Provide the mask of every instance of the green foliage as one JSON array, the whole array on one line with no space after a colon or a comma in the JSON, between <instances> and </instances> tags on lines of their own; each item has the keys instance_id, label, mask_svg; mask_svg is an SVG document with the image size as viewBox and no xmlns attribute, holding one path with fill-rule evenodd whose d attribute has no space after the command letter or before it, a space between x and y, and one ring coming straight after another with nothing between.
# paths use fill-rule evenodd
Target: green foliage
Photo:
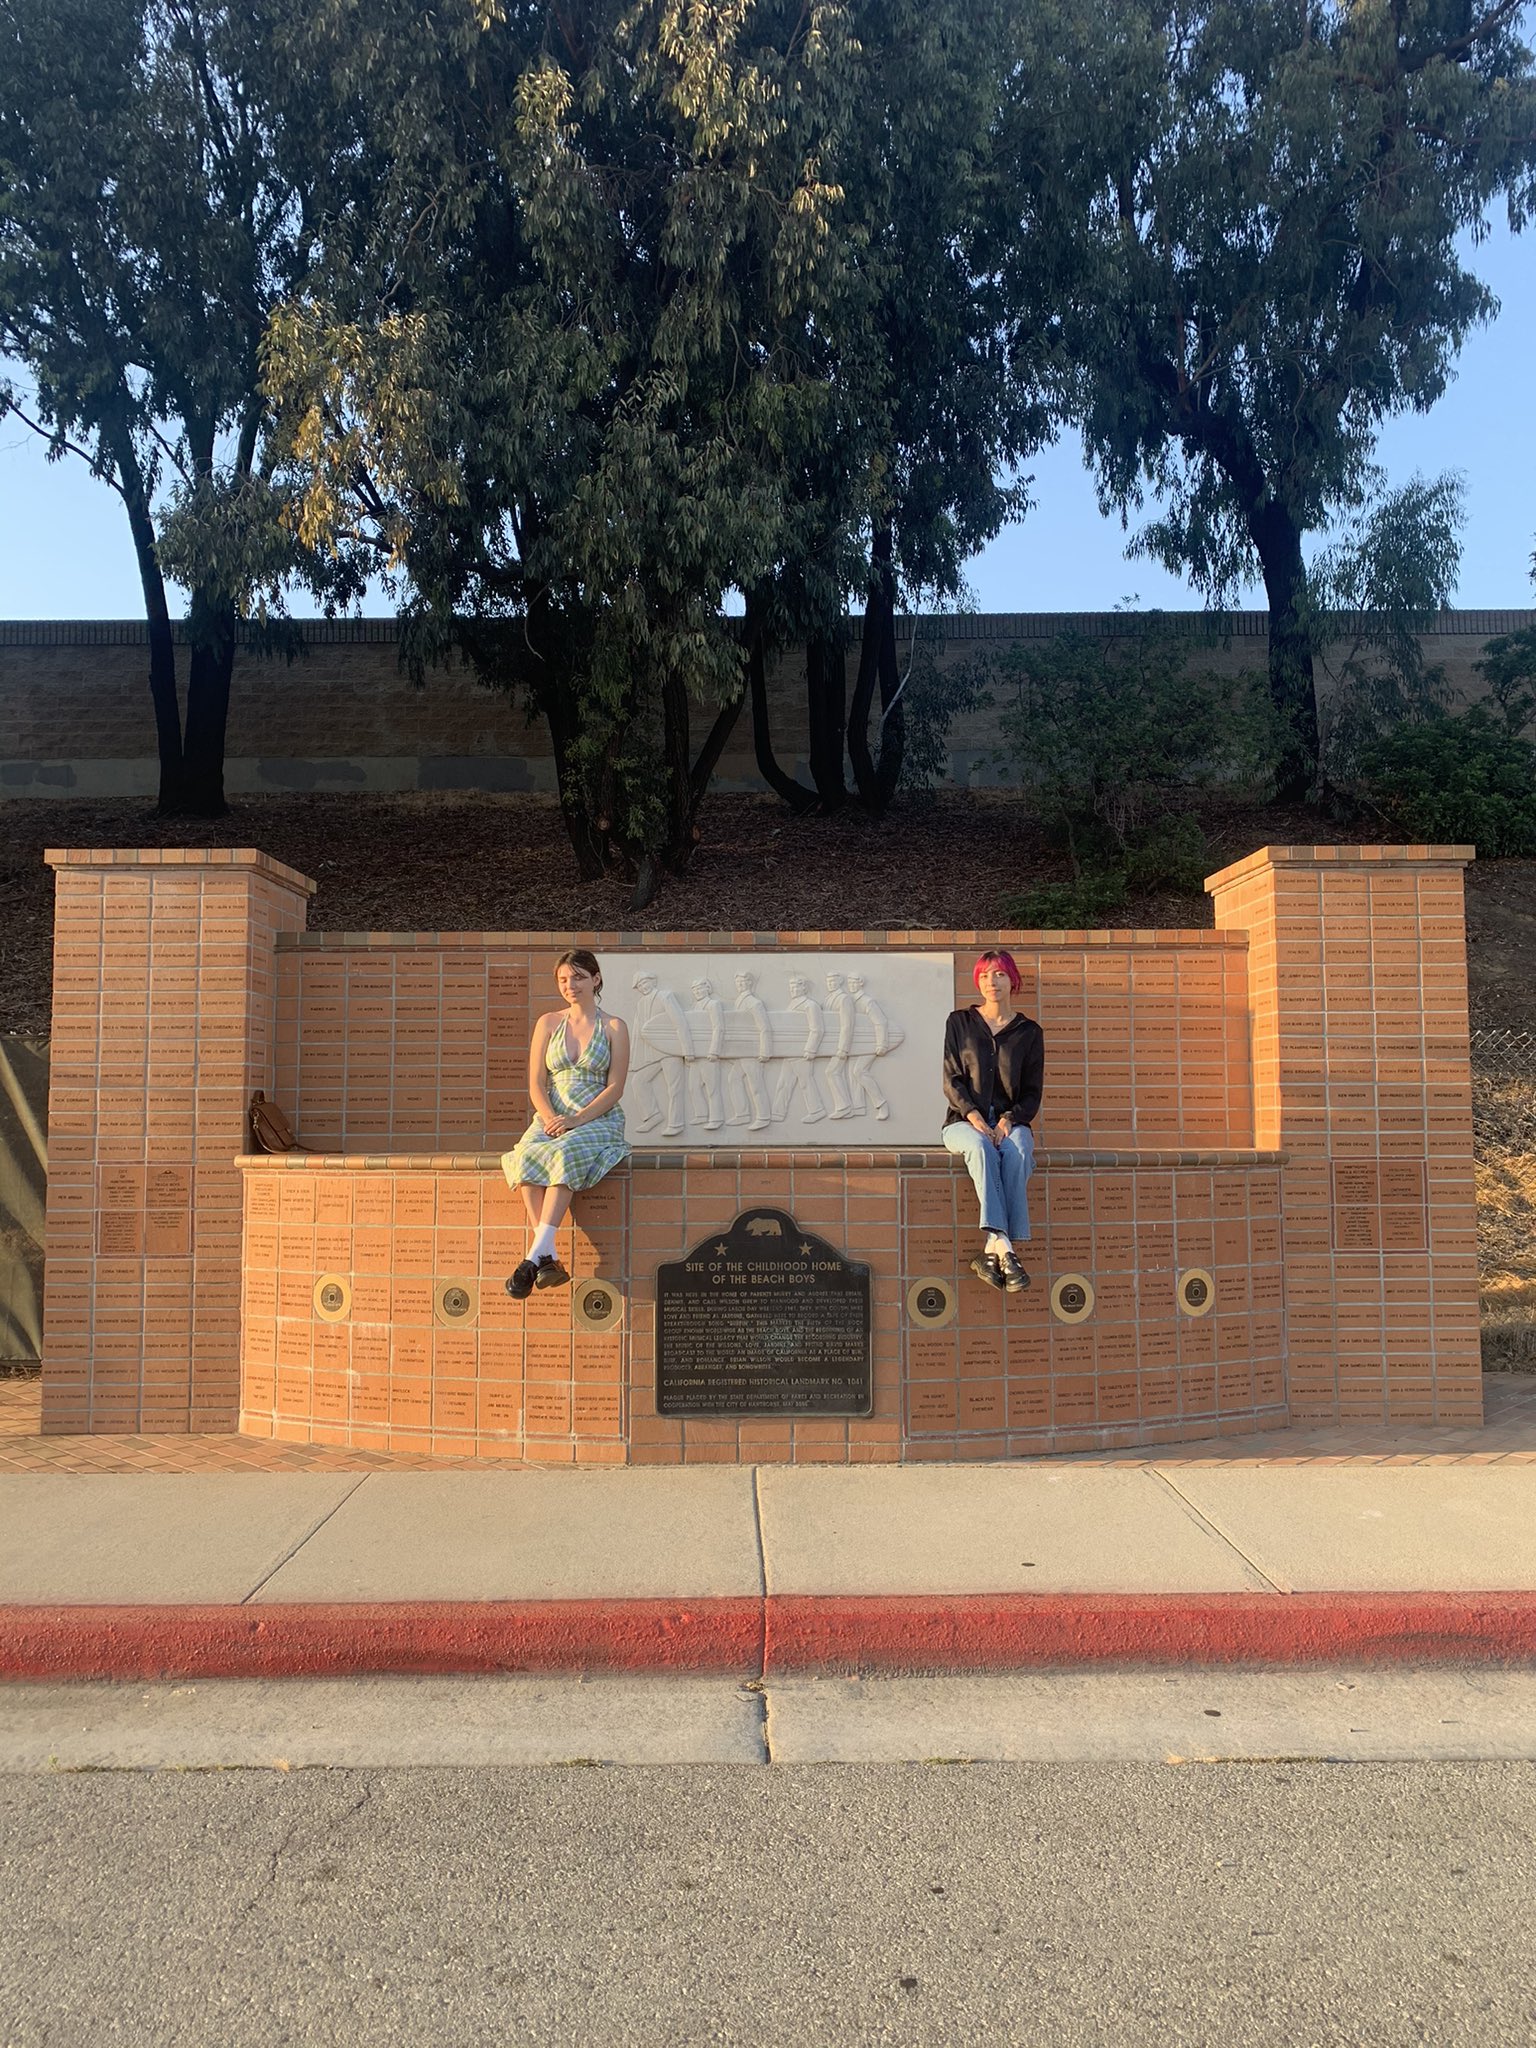
<instances>
[{"instance_id":1,"label":"green foliage","mask_svg":"<svg viewBox=\"0 0 1536 2048\"><path fill-rule=\"evenodd\" d=\"M265 379L282 406L272 509L300 545L352 586L380 567L401 579L418 647L464 646L487 679L523 693L549 723L567 823L584 873L684 855L694 809L742 692L743 646L725 597L767 575L784 542L784 488L765 452L806 430L825 394L788 373L785 347L824 270L839 193L823 166L846 110L853 53L839 8L694 8L679 0L586 0L558 16L461 0L403 15L387 0L292 12L290 41L336 88L384 170L377 190L357 190L333 223L317 288L276 315L265 346ZM710 738L695 759L689 701L721 708ZM212 547L219 530L204 520L197 545Z\"/></svg>"},{"instance_id":2,"label":"green foliage","mask_svg":"<svg viewBox=\"0 0 1536 2048\"><path fill-rule=\"evenodd\" d=\"M1096 859L1124 863L1139 835L1194 788L1215 782L1250 783L1263 779L1273 744L1274 722L1262 686L1249 674L1234 676L1189 667L1196 643L1155 616L1104 642L1073 634L1012 649L1003 672L1012 690L1001 720L1007 763L1048 829L1066 844L1079 870Z\"/></svg>"},{"instance_id":3,"label":"green foliage","mask_svg":"<svg viewBox=\"0 0 1536 2048\"><path fill-rule=\"evenodd\" d=\"M268 313L303 283L315 251L321 177L340 138L316 141L311 81L285 69L276 49L272 0L0 0L0 353L16 365L11 382L0 379L0 407L44 436L51 456L78 456L122 498L138 562L150 635L150 681L160 745L162 809L220 812L225 711L234 638L234 603L218 566L178 561L190 591L193 634L183 735L158 525L167 494L209 492L222 476L235 499L256 486L269 418L258 358Z\"/></svg>"},{"instance_id":4,"label":"green foliage","mask_svg":"<svg viewBox=\"0 0 1536 2048\"><path fill-rule=\"evenodd\" d=\"M1132 515L1152 492L1160 507L1138 544L1222 602L1249 577L1262 575L1270 599L1270 687L1289 727L1284 785L1302 788L1318 763L1304 538L1365 503L1378 482L1372 459L1381 423L1404 410L1426 410L1444 390L1461 340L1495 305L1465 259L1492 202L1503 193L1517 215L1528 204L1536 146L1536 81L1519 5L1467 6L1466 1L1142 0L1111 9L1083 0L1059 10L1020 9L1022 46L1005 128L1021 191L1021 243L1054 247L1058 261L1021 300L1020 324L1056 323L1062 391L1082 426L1104 505Z\"/></svg>"},{"instance_id":5,"label":"green foliage","mask_svg":"<svg viewBox=\"0 0 1536 2048\"><path fill-rule=\"evenodd\" d=\"M963 659L942 667L938 661L943 642L915 632L901 686L905 726L900 786L908 794L926 794L949 773L949 735L956 720L992 706L992 671L980 662Z\"/></svg>"},{"instance_id":6,"label":"green foliage","mask_svg":"<svg viewBox=\"0 0 1536 2048\"><path fill-rule=\"evenodd\" d=\"M1002 898L999 907L1003 922L1027 929L1054 930L1079 930L1093 927L1101 918L1122 908L1126 900L1127 887L1124 875L1106 869L1082 873L1069 882L1040 885Z\"/></svg>"},{"instance_id":7,"label":"green foliage","mask_svg":"<svg viewBox=\"0 0 1536 2048\"><path fill-rule=\"evenodd\" d=\"M1483 858L1536 855L1536 750L1483 705L1474 705L1459 716L1434 715L1400 727L1378 740L1362 758L1358 788L1364 800L1395 828L1415 842L1472 843Z\"/></svg>"},{"instance_id":8,"label":"green foliage","mask_svg":"<svg viewBox=\"0 0 1536 2048\"><path fill-rule=\"evenodd\" d=\"M1488 683L1489 691L1511 733L1521 735L1536 717L1536 627L1529 627L1489 640L1485 645L1483 659L1475 665Z\"/></svg>"},{"instance_id":9,"label":"green foliage","mask_svg":"<svg viewBox=\"0 0 1536 2048\"><path fill-rule=\"evenodd\" d=\"M1202 896L1205 880L1217 863L1204 831L1193 816L1186 813L1160 819L1141 833L1127 851L1125 865L1126 884L1131 893L1168 893Z\"/></svg>"},{"instance_id":10,"label":"green foliage","mask_svg":"<svg viewBox=\"0 0 1536 2048\"><path fill-rule=\"evenodd\" d=\"M1069 882L1038 885L1000 899L999 914L1005 922L1033 929L1082 929L1122 909L1131 896L1156 894L1203 895L1204 880L1218 863L1202 829L1191 815L1161 818L1136 833L1127 847L1099 849Z\"/></svg>"},{"instance_id":11,"label":"green foliage","mask_svg":"<svg viewBox=\"0 0 1536 2048\"><path fill-rule=\"evenodd\" d=\"M1343 786L1352 778L1363 748L1388 728L1445 706L1450 693L1442 666L1425 661L1423 633L1453 595L1460 564L1464 490L1460 476L1449 473L1428 481L1416 475L1408 485L1386 494L1358 514L1342 538L1316 557L1309 573L1312 634L1332 683L1319 708L1320 749L1330 780Z\"/></svg>"}]
</instances>

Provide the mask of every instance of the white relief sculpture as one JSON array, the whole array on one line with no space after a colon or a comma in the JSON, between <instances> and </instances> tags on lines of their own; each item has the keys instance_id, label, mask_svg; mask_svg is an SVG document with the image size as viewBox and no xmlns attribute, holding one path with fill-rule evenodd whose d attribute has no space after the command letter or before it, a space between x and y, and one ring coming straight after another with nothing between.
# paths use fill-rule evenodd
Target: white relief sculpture
<instances>
[{"instance_id":1,"label":"white relief sculpture","mask_svg":"<svg viewBox=\"0 0 1536 2048\"><path fill-rule=\"evenodd\" d=\"M804 1039L798 1055L783 1059L774 1100L775 1120L783 1121L797 1093L803 1104L800 1121L809 1125L824 1120L828 1113L814 1062L824 1036L823 1013L812 995L810 982L805 976L794 976L789 981L790 1009L804 1018Z\"/></svg>"},{"instance_id":2,"label":"white relief sculpture","mask_svg":"<svg viewBox=\"0 0 1536 2048\"><path fill-rule=\"evenodd\" d=\"M930 1144L943 1119L940 1065L944 1021L954 1001L953 956L905 951L898 954L759 954L744 966L739 954L656 955L638 966L612 1005L632 1026L633 1060L625 1105L632 1139L644 1143L727 1142L793 1146L817 1131L819 1143L854 1143L882 1143Z\"/></svg>"},{"instance_id":3,"label":"white relief sculpture","mask_svg":"<svg viewBox=\"0 0 1536 2048\"><path fill-rule=\"evenodd\" d=\"M745 1122L753 1133L767 1128L771 1119L771 1100L767 1077L767 1066L774 1056L772 1025L766 1005L756 992L757 976L749 970L740 970L735 977L737 993L734 1010L750 1019L756 1038L756 1051L744 1052L732 1063L731 1072L739 1090L740 1114L733 1112L731 1122Z\"/></svg>"},{"instance_id":4,"label":"white relief sculpture","mask_svg":"<svg viewBox=\"0 0 1536 2048\"><path fill-rule=\"evenodd\" d=\"M856 1114L849 1082L849 1055L852 1045L857 1012L846 973L834 971L825 976L828 993L827 1009L831 1014L832 1032L831 1055L827 1062L827 1082L832 1099L831 1118L840 1122Z\"/></svg>"},{"instance_id":5,"label":"white relief sculpture","mask_svg":"<svg viewBox=\"0 0 1536 2048\"><path fill-rule=\"evenodd\" d=\"M673 991L661 987L656 974L643 971L634 975L633 986L640 1000L632 1034L633 1056L629 1084L632 1106L640 1111L631 1128L641 1134L662 1123L661 1136L674 1137L683 1135L685 1064L690 1045L684 1011ZM660 1044L649 1027L658 1017L672 1022L675 1031L670 1045Z\"/></svg>"},{"instance_id":6,"label":"white relief sculpture","mask_svg":"<svg viewBox=\"0 0 1536 2048\"><path fill-rule=\"evenodd\" d=\"M857 1107L869 1106L879 1121L888 1121L890 1113L889 1103L871 1076L874 1062L889 1049L889 1026L881 1006L867 993L866 976L855 974L848 977L848 991L852 997L855 1013L868 1019L873 1035L873 1050L856 1052L848 1064L850 1098Z\"/></svg>"},{"instance_id":7,"label":"white relief sculpture","mask_svg":"<svg viewBox=\"0 0 1536 2048\"><path fill-rule=\"evenodd\" d=\"M704 1019L703 1028L694 1032L694 1055L689 1069L695 1083L694 1099L703 1103L703 1129L711 1133L719 1130L724 1119L721 1057L724 1029L724 1004L714 993L714 983L705 976L692 982L691 991L694 998L693 1015Z\"/></svg>"}]
</instances>

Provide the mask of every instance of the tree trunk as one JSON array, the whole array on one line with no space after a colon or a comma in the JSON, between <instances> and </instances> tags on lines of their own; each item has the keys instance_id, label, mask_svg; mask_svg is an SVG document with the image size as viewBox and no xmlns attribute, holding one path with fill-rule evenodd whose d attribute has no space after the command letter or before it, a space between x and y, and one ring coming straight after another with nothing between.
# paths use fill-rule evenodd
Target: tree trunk
<instances>
[{"instance_id":1,"label":"tree trunk","mask_svg":"<svg viewBox=\"0 0 1536 2048\"><path fill-rule=\"evenodd\" d=\"M847 796L844 772L844 729L847 712L846 644L841 629L809 638L805 648L810 771L823 811L832 812L842 808Z\"/></svg>"},{"instance_id":2,"label":"tree trunk","mask_svg":"<svg viewBox=\"0 0 1536 2048\"><path fill-rule=\"evenodd\" d=\"M667 817L663 859L668 867L682 864L691 844L688 836L691 823L692 804L690 707L685 686L671 670L662 679L663 741L665 760Z\"/></svg>"},{"instance_id":3,"label":"tree trunk","mask_svg":"<svg viewBox=\"0 0 1536 2048\"><path fill-rule=\"evenodd\" d=\"M194 590L189 621L191 645L183 761L182 810L185 815L213 819L227 814L224 779L226 729L237 634L236 611L231 603Z\"/></svg>"},{"instance_id":4,"label":"tree trunk","mask_svg":"<svg viewBox=\"0 0 1536 2048\"><path fill-rule=\"evenodd\" d=\"M739 718L745 696L743 691L720 709L689 772L686 809L675 831L666 856L666 865L672 872L681 872L700 838L697 816L715 770Z\"/></svg>"},{"instance_id":5,"label":"tree trunk","mask_svg":"<svg viewBox=\"0 0 1536 2048\"><path fill-rule=\"evenodd\" d=\"M895 583L892 530L887 526L876 530L872 547L871 572L861 637L859 665L848 722L848 748L860 801L873 816L882 814L894 793L904 753L904 708L895 701L901 685L894 638ZM870 748L869 723L877 693L883 711L891 711L882 721L878 764Z\"/></svg>"},{"instance_id":6,"label":"tree trunk","mask_svg":"<svg viewBox=\"0 0 1536 2048\"><path fill-rule=\"evenodd\" d=\"M520 678L545 721L550 737L561 813L582 881L600 880L607 871L605 829L593 813L587 783L575 754L580 732L572 674L582 651L566 617L560 613L545 586L534 584L528 591L526 620L495 636L499 652L513 646L517 653L502 652L499 664L507 687ZM471 632L467 636L470 646L487 645Z\"/></svg>"},{"instance_id":7,"label":"tree trunk","mask_svg":"<svg viewBox=\"0 0 1536 2048\"><path fill-rule=\"evenodd\" d=\"M815 793L783 770L776 760L771 740L766 683L766 653L761 625L749 600L746 622L748 677L753 720L755 763L768 786L797 812L804 812L816 802Z\"/></svg>"},{"instance_id":8,"label":"tree trunk","mask_svg":"<svg viewBox=\"0 0 1536 2048\"><path fill-rule=\"evenodd\" d=\"M183 809L183 743L177 689L174 639L163 575L158 562L152 519L131 437L121 433L113 439L113 457L126 505L144 601L149 647L149 682L156 732L160 777L157 809L163 815L176 815Z\"/></svg>"},{"instance_id":9,"label":"tree trunk","mask_svg":"<svg viewBox=\"0 0 1536 2048\"><path fill-rule=\"evenodd\" d=\"M902 682L897 654L894 620L894 576L883 611L878 663L879 697L882 713L880 752L876 777L878 810L882 813L896 793L904 760L905 724L905 705L900 701Z\"/></svg>"},{"instance_id":10,"label":"tree trunk","mask_svg":"<svg viewBox=\"0 0 1536 2048\"><path fill-rule=\"evenodd\" d=\"M1315 789L1320 769L1320 744L1314 669L1313 623L1307 613L1307 582L1299 529L1288 513L1272 499L1249 517L1250 533L1259 556L1269 605L1268 675L1271 698L1281 721L1282 732L1276 794L1282 802L1304 801Z\"/></svg>"},{"instance_id":11,"label":"tree trunk","mask_svg":"<svg viewBox=\"0 0 1536 2048\"><path fill-rule=\"evenodd\" d=\"M585 881L599 880L606 873L605 834L589 808L584 781L574 761L575 722L564 692L557 687L541 689L539 698L550 734L562 818L577 861L579 877Z\"/></svg>"}]
</instances>

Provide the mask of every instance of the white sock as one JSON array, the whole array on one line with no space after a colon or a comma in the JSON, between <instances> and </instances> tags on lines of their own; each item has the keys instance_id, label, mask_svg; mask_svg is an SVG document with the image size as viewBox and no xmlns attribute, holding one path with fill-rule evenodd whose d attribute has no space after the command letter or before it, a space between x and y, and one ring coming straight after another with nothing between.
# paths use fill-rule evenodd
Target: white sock
<instances>
[{"instance_id":1,"label":"white sock","mask_svg":"<svg viewBox=\"0 0 1536 2048\"><path fill-rule=\"evenodd\" d=\"M987 1236L984 1248L985 1255L1001 1257L1012 1250L1010 1240L1001 1233L991 1232Z\"/></svg>"},{"instance_id":2,"label":"white sock","mask_svg":"<svg viewBox=\"0 0 1536 2048\"><path fill-rule=\"evenodd\" d=\"M533 1264L554 1257L556 1248L556 1226L545 1224L538 1227L528 1250L528 1258Z\"/></svg>"}]
</instances>

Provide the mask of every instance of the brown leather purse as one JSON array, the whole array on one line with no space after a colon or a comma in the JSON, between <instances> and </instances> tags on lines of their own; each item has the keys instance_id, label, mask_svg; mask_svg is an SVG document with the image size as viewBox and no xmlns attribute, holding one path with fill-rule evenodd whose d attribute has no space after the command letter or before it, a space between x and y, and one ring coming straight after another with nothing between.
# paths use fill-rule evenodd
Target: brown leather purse
<instances>
[{"instance_id":1,"label":"brown leather purse","mask_svg":"<svg viewBox=\"0 0 1536 2048\"><path fill-rule=\"evenodd\" d=\"M249 1108L249 1128L253 1149L267 1153L284 1153L311 1149L300 1144L281 1108L266 1098L263 1091L255 1090Z\"/></svg>"}]
</instances>

